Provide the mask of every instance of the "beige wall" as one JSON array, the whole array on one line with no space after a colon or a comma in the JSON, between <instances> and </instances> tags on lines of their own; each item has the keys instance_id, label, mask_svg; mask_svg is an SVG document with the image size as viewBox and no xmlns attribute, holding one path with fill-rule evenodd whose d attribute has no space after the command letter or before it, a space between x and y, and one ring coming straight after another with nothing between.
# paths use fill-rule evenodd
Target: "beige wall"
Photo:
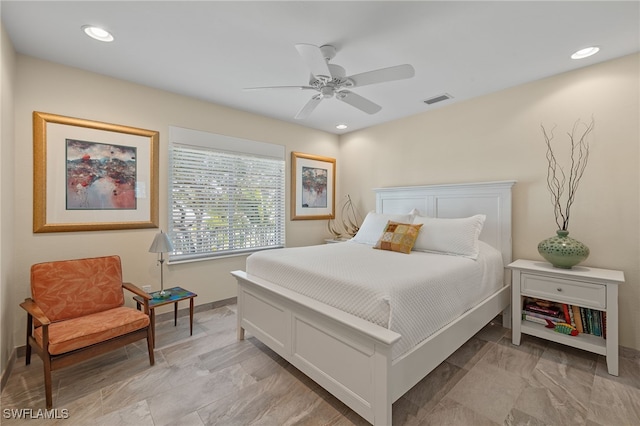
<instances>
[{"instance_id":1,"label":"beige wall","mask_svg":"<svg viewBox=\"0 0 640 426\"><path fill-rule=\"evenodd\" d=\"M640 349L640 291L639 274L640 252L640 160L640 87L640 55L636 54L516 87L496 93L342 136L340 142L341 192L352 196L363 213L375 208L375 200L371 189L377 187L515 179L513 210L513 236L514 258L542 259L537 252L538 242L554 234L556 227L546 183L546 150L540 128L542 122L548 129L557 123L555 142L566 147L567 133L578 118L588 121L593 115L596 126L591 138L591 155L571 213L570 235L590 246L591 254L584 265L623 270L627 281L620 289L620 342L624 346Z\"/></svg>"},{"instance_id":2,"label":"beige wall","mask_svg":"<svg viewBox=\"0 0 640 426\"><path fill-rule=\"evenodd\" d=\"M223 134L241 138L285 145L288 159L291 151L301 151L335 158L338 153L338 136L216 105L24 56L18 54L15 111L15 189L15 271L12 290L15 304L29 294L29 268L33 263L50 260L116 254L122 257L124 279L140 285L152 284L159 289L159 270L153 254L147 252L157 229L36 234L32 233L32 177L33 173L32 110L160 131L160 225L165 230L167 226L167 161L168 127L172 125ZM245 256L167 266L165 273L165 286L180 285L197 293L196 305L236 296L235 280L230 276L229 271L244 268ZM326 221L288 221L286 230L287 246L320 244L326 236ZM15 336L22 336L26 322L22 315L16 315L18 321L13 325ZM290 177L287 168L287 186Z\"/></svg>"},{"instance_id":3,"label":"beige wall","mask_svg":"<svg viewBox=\"0 0 640 426\"><path fill-rule=\"evenodd\" d=\"M14 192L14 169L13 162L14 145L13 141L14 131L14 90L16 55L14 50L2 24L0 23L0 124L0 249L0 374L4 375L12 351L17 344L13 337L13 328L18 308L11 293L12 276L15 270L14 263L14 234L13 230L14 212L12 200Z\"/></svg>"}]
</instances>

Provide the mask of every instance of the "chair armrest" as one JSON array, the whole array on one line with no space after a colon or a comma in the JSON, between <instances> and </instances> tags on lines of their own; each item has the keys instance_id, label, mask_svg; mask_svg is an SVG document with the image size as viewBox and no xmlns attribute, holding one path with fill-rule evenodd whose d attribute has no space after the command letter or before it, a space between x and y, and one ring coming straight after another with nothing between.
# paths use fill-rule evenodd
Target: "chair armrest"
<instances>
[{"instance_id":1,"label":"chair armrest","mask_svg":"<svg viewBox=\"0 0 640 426\"><path fill-rule=\"evenodd\" d=\"M123 288L124 288L135 294L141 298L143 303L144 308L143 310L146 315L150 315L149 302L153 297L135 285L131 283L127 282L122 283ZM140 305L137 306L140 307Z\"/></svg>"},{"instance_id":2,"label":"chair armrest","mask_svg":"<svg viewBox=\"0 0 640 426\"><path fill-rule=\"evenodd\" d=\"M141 289L137 286L131 283L125 282L122 283L123 288L124 288L133 293L139 296L144 299L148 300L152 299L152 296L151 296L146 292Z\"/></svg>"},{"instance_id":3,"label":"chair armrest","mask_svg":"<svg viewBox=\"0 0 640 426\"><path fill-rule=\"evenodd\" d=\"M51 322L42 311L32 298L27 298L24 302L19 305L29 313L29 314L43 325L49 325Z\"/></svg>"}]
</instances>

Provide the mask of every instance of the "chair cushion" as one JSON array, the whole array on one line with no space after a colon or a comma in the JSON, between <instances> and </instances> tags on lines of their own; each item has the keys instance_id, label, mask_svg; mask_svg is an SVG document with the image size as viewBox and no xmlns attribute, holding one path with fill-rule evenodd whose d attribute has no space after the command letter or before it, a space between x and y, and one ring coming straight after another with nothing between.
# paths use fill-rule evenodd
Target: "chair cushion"
<instances>
[{"instance_id":1,"label":"chair cushion","mask_svg":"<svg viewBox=\"0 0 640 426\"><path fill-rule=\"evenodd\" d=\"M146 327L150 322L149 317L142 312L132 308L123 306L105 311L63 321L53 323L49 325L49 353L54 356L108 340ZM42 327L37 327L34 332L37 343L42 346Z\"/></svg>"},{"instance_id":2,"label":"chair cushion","mask_svg":"<svg viewBox=\"0 0 640 426\"><path fill-rule=\"evenodd\" d=\"M70 319L118 307L124 305L124 296L122 286L122 273L120 257L116 256L102 257L41 263L31 266L31 287L32 297L51 322Z\"/></svg>"}]
</instances>

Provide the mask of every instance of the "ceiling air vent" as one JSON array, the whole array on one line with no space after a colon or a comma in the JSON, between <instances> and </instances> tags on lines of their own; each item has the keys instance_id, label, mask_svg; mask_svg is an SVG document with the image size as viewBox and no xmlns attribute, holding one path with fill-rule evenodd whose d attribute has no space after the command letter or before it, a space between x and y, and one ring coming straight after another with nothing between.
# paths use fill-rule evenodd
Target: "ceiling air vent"
<instances>
[{"instance_id":1,"label":"ceiling air vent","mask_svg":"<svg viewBox=\"0 0 640 426\"><path fill-rule=\"evenodd\" d=\"M440 95L424 100L424 103L430 105L443 101L453 98L454 97L447 93L443 93L445 94Z\"/></svg>"}]
</instances>

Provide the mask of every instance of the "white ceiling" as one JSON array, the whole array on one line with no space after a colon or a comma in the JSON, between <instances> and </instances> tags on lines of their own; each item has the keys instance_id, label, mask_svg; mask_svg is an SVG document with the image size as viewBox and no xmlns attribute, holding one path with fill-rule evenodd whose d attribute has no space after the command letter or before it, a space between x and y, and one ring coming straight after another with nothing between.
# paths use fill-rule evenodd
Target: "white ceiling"
<instances>
[{"instance_id":1,"label":"white ceiling","mask_svg":"<svg viewBox=\"0 0 640 426\"><path fill-rule=\"evenodd\" d=\"M527 2L445 1L346 1L223 2L213 1L66 1L2 1L0 5L2 20L17 52L55 62L338 134L423 112L509 87L640 51L640 1L531 1ZM244 91L247 86L307 85L310 73L293 45L297 43L332 44L339 50L332 62L345 67L348 75L406 63L414 65L415 78L351 89L383 107L377 114L369 115L335 99L324 100L306 120L292 118L315 92L290 90ZM114 34L115 42L102 44L85 36L80 27L87 24L101 26ZM598 55L578 61L568 58L575 50L591 45L602 47ZM453 99L429 106L422 101L444 93L452 95ZM335 129L336 123L346 123L350 127L344 131Z\"/></svg>"}]
</instances>

